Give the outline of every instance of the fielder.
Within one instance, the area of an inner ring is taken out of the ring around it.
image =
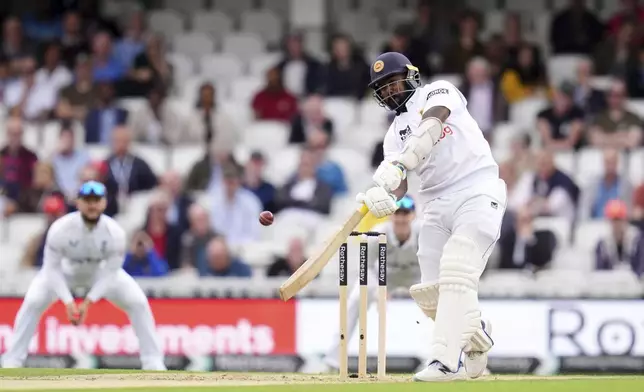
[[[77,203],[78,211],[65,215],[52,224],[47,234],[42,268],[32,282],[15,319],[13,333],[8,351],[2,356],[2,367],[7,368],[23,367],[28,353],[29,342],[33,336],[43,313],[58,298],[65,304],[68,320],[75,325],[82,324],[91,305],[102,298],[108,299],[127,313],[139,341],[140,358],[143,370],[165,370],[164,357],[156,337],[154,318],[145,295],[134,279],[122,269],[126,250],[126,236],[124,230],[111,218],[102,214],[106,207],[106,190],[104,185],[94,181],[83,183],[79,191]],[[74,301],[70,288],[85,288],[89,289],[84,301],[78,307]]]
[[[394,292],[403,287],[407,290],[410,286],[418,281],[419,272],[417,255],[420,226],[419,222],[415,220],[415,203],[410,197],[406,196],[397,202],[398,208],[389,220],[373,227],[372,231],[387,234],[387,248],[388,288],[393,288]],[[352,336],[359,320],[359,287],[356,283],[349,296],[347,308],[347,326],[348,336]],[[339,331],[336,331],[336,337],[332,340],[333,344],[325,356],[326,365],[332,369],[339,369],[340,346]],[[378,246],[369,246],[369,260],[373,261],[368,265],[368,282],[377,282],[378,258]],[[368,308],[372,305],[376,299],[378,286],[370,284],[368,294]]]
[[[403,54],[389,52],[380,55],[372,65],[370,86],[380,105],[397,113],[384,139],[384,159],[372,177],[377,186],[357,195],[357,201],[364,203],[376,217],[391,215],[397,210],[396,200],[404,196],[407,190],[407,171],[415,170],[422,181],[418,201],[421,218],[418,258],[421,273],[421,283],[411,286],[410,293],[423,312],[435,322],[428,366],[413,376],[414,381],[448,381],[479,377],[486,369],[488,352],[493,344],[490,325],[482,320],[478,300],[478,282],[499,235],[507,199],[505,183],[499,178],[499,170],[481,130],[468,112],[466,100],[459,90],[449,82],[441,80],[421,87],[419,72]],[[464,351],[464,370],[460,359]]]

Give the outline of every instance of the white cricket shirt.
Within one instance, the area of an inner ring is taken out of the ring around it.
[[[42,273],[47,275],[48,279],[59,298],[65,303],[71,302],[73,297],[69,288],[70,281],[76,284],[83,283],[92,285],[87,298],[94,301],[102,298],[114,275],[123,266],[126,249],[126,233],[110,216],[102,215],[94,228],[90,230],[85,224],[79,212],[74,212],[61,217],[52,224],[47,234],[45,246]]]
[[[415,169],[421,181],[420,196],[425,202],[478,184],[491,179],[499,179],[498,166],[492,155],[490,147],[478,125],[468,111],[466,99],[456,87],[447,81],[440,80],[417,89],[406,103],[407,111],[396,116],[385,137],[383,145],[385,161],[395,161],[403,148],[405,140],[420,124],[423,113],[434,106],[443,106],[449,109],[451,113],[445,122],[440,140],[436,142],[427,160]]]
[[[399,241],[394,232],[392,222],[388,221],[373,227],[372,231],[386,234],[387,238],[387,256],[388,286],[393,288],[398,287],[403,287],[407,288],[416,283],[420,283],[420,269],[417,255],[419,244],[419,238],[421,223],[417,218],[411,224],[411,233],[409,238],[403,243]],[[369,242],[369,249],[370,265],[376,272],[378,269],[378,246],[377,242]]]

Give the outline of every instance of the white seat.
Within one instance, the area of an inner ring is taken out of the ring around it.
[[[168,170],[169,164],[169,153],[166,148],[152,145],[147,145],[137,144],[132,147],[132,151],[149,165],[153,172],[158,176],[164,174]]]
[[[193,76],[187,79],[181,87],[180,95],[182,100],[188,105],[194,107],[197,103],[200,86],[206,83],[212,83],[215,87],[217,102],[225,103],[228,96],[228,85],[226,81],[223,77],[218,79],[208,78],[201,75],[199,76]]]
[[[570,176],[574,176],[576,167],[576,160],[575,153],[571,151],[561,151],[555,153],[554,158],[555,163],[556,167],[565,173]],[[584,167],[583,165],[579,167]]]
[[[238,252],[241,259],[252,267],[265,267],[270,265],[274,260],[274,255],[277,250],[275,241],[260,241],[247,244],[241,247]]]
[[[534,293],[536,296],[550,298],[579,298],[586,292],[587,282],[585,274],[581,273],[576,270],[544,270],[537,273],[535,285],[538,289]]]
[[[140,229],[144,225],[152,195],[153,195],[154,191],[142,191],[131,194],[128,198],[127,203],[123,203],[119,206],[120,208],[119,214],[121,215],[120,220],[125,227],[136,230]]]
[[[406,24],[410,24],[414,22],[415,14],[414,10],[406,9],[399,9],[389,12],[386,16],[386,27],[388,30],[392,30],[401,25]]]
[[[85,149],[89,156],[92,161],[101,161],[106,160],[110,153],[110,147],[105,145],[91,144],[85,145]]]
[[[535,230],[548,230],[553,232],[557,239],[557,246],[562,247],[570,245],[571,241],[572,227],[570,221],[564,218],[548,217],[539,217],[534,219],[533,225]]]
[[[644,181],[644,147],[637,150],[632,152],[631,152],[628,165],[629,169],[629,178],[632,185],[636,186]]]
[[[182,146],[177,146],[172,149],[171,156],[171,162],[170,167],[173,171],[177,171],[182,177],[187,176],[194,165],[196,163],[202,159],[204,155],[206,147],[202,145],[186,145]]]
[[[586,57],[577,55],[557,55],[549,58],[547,64],[547,72],[549,76],[549,80],[551,85],[558,87],[565,81],[575,81],[578,64]]]
[[[233,54],[227,53],[214,53],[202,56],[200,62],[201,75],[206,78],[210,78],[218,80],[231,80],[242,75],[244,71],[244,64],[238,57]]]
[[[205,8],[205,0],[163,0],[163,8],[172,10],[180,12],[189,15],[203,11]]]
[[[181,14],[175,11],[169,10],[153,10],[148,13],[148,28],[155,33],[160,34],[168,38],[178,35],[184,32],[184,20]]]
[[[252,58],[249,62],[249,73],[251,76],[255,76],[264,78],[268,70],[278,65],[283,55],[277,51],[272,53],[268,53],[262,54]]]
[[[496,123],[493,133],[494,137],[494,142],[492,146],[494,150],[494,156],[500,163],[510,156],[512,142],[521,132],[514,123]]]
[[[387,117],[387,110],[378,104],[373,97],[368,96],[358,103],[358,112],[356,120],[363,124],[375,125],[388,128],[389,124]]]
[[[346,98],[327,98],[324,100],[323,109],[325,115],[331,119],[334,125],[335,129],[342,130],[355,123],[357,116],[357,104],[355,100]]]
[[[438,74],[440,75],[436,75],[431,78],[431,82],[433,82],[439,80],[444,80],[452,84],[458,88],[462,83],[463,79],[461,75],[455,74]]]
[[[546,108],[548,104],[547,100],[540,98],[529,98],[510,105],[510,111],[509,116],[510,122],[516,125],[519,129],[526,130],[532,130],[536,129],[536,124],[537,114],[541,111]]]
[[[268,155],[286,146],[287,144],[289,134],[289,130],[286,124],[275,121],[261,121],[253,123],[245,130],[244,139],[244,144],[251,149],[257,149],[263,151]]]
[[[194,63],[191,58],[184,54],[180,53],[168,53],[166,57],[167,61],[172,65],[173,69],[173,75],[175,79],[175,85],[180,85],[189,77],[194,74]]]
[[[273,12],[266,10],[252,10],[250,11],[245,11],[241,16],[241,30],[245,32],[253,33],[263,38],[266,43],[274,47],[277,46],[282,38],[283,30],[282,22]]]
[[[214,0],[213,8],[220,11],[224,12],[229,15],[235,18],[239,17],[243,12],[249,9],[253,9],[253,0]]]
[[[359,125],[351,126],[343,130],[339,130],[335,134],[336,145],[339,147],[347,147],[355,149],[370,156],[373,150],[376,143],[382,142],[387,131],[387,127],[382,125],[369,125],[361,124]]]
[[[260,37],[253,33],[240,33],[236,34],[230,34],[225,36],[223,40],[222,47],[222,52],[233,54],[244,60],[249,60],[265,52],[266,48],[264,43]]]
[[[372,36],[380,30],[378,19],[373,15],[356,12],[349,12],[339,15],[338,30],[343,33],[348,34],[359,44],[366,44]]]
[[[522,298],[532,295],[535,290],[534,279],[532,275],[525,270],[515,271],[493,270],[486,273],[481,279],[479,285],[479,293],[487,297],[499,297]]]
[[[610,233],[610,225],[608,221],[585,221],[578,224],[575,230],[575,237],[574,235],[575,246],[590,251],[594,250],[599,240]]]
[[[264,79],[257,77],[240,77],[231,81],[230,85],[231,101],[244,106],[250,106],[253,99],[257,92],[258,92],[264,87]]]
[[[193,15],[192,20],[193,32],[199,32],[208,34],[218,41],[219,41],[226,35],[233,31],[233,21],[229,16],[222,12],[216,11],[210,11],[206,12],[200,12]]]
[[[123,98],[118,101],[118,105],[127,111],[130,115],[140,109],[146,105],[146,98]]]
[[[629,99],[627,102],[627,108],[638,116],[640,117],[644,117],[644,99]]]
[[[2,243],[2,261],[0,264],[0,281],[2,282],[3,290],[3,295],[5,295],[4,290],[5,282],[9,282],[11,279],[8,278],[9,275],[13,275],[14,272],[20,268],[20,263],[25,251],[24,247],[19,244],[11,243]]]
[[[345,177],[345,181],[348,187],[360,183],[360,179],[366,175],[369,176],[370,170],[370,164],[369,155],[353,148],[345,147],[331,147],[327,153],[327,158],[340,166]]]
[[[544,11],[546,8],[545,0],[524,1],[522,0],[506,0],[505,4],[505,8],[510,11],[516,11],[537,12]]]
[[[183,54],[195,61],[198,61],[203,56],[213,53],[215,49],[215,45],[213,39],[208,34],[200,32],[192,32],[190,33],[175,35],[173,43],[173,48],[174,52]]]
[[[608,91],[615,80],[616,79],[611,76],[593,76],[590,81],[590,85],[594,88],[603,91]]]
[[[599,271],[594,271],[588,275],[588,290],[586,294],[590,297],[601,298],[640,298],[644,289],[638,280],[637,275],[630,270],[625,270]]]
[[[591,181],[604,173],[603,153],[600,149],[590,148],[584,148],[577,153],[577,162],[576,167],[584,170],[578,170],[575,177],[578,185],[586,185]],[[619,172],[623,173],[626,166],[626,160],[624,154],[622,153],[619,160],[618,167]]]
[[[273,152],[267,156],[267,166],[264,174],[267,180],[277,187],[283,185],[296,171],[298,166],[301,153],[300,148],[296,146],[289,146]]]
[[[32,237],[32,236],[37,234],[46,228],[46,218],[44,214],[15,214],[8,218],[7,219],[6,225],[8,237],[8,242],[14,244],[26,244]]]
[[[505,13],[501,10],[486,10],[484,16],[484,20],[485,30],[487,34],[502,33],[503,28],[505,20]]]

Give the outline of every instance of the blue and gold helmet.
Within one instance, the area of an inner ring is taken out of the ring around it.
[[[378,56],[371,66],[369,88],[373,89],[373,95],[381,106],[393,111],[399,111],[405,104],[413,94],[417,88],[421,86],[419,69],[412,65],[408,58],[402,54],[397,52],[387,52]]]

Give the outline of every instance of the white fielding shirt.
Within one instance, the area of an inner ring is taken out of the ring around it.
[[[389,221],[376,225],[371,230],[377,232],[386,234],[387,238],[387,275],[388,285],[393,288],[402,287],[407,288],[420,281],[420,271],[417,254],[419,245],[419,237],[421,226],[421,221],[417,219],[411,223],[411,230],[410,237],[403,243],[400,242],[394,232],[393,222]],[[369,255],[370,265],[376,274],[378,270],[378,242],[369,242]]]
[[[101,216],[95,227],[90,230],[85,224],[79,212],[74,212],[61,217],[52,224],[47,234],[44,250],[44,255],[42,271],[47,277],[58,297],[66,304],[74,301],[68,282],[81,282],[93,285],[85,298],[95,302],[103,297],[114,276],[123,265],[126,251],[126,235],[124,230],[111,218],[105,215]]]
[[[385,160],[392,162],[397,159],[409,135],[416,130],[422,119],[422,114],[431,108],[437,106],[443,106],[449,109],[451,113],[443,125],[443,130],[439,141],[435,143],[429,157],[415,169],[421,181],[420,197],[427,201],[464,189],[491,179],[499,179],[498,166],[492,155],[490,147],[477,123],[467,110],[467,101],[460,91],[452,84],[442,79],[417,89],[406,103],[406,111],[395,117],[384,139],[383,147]]]

